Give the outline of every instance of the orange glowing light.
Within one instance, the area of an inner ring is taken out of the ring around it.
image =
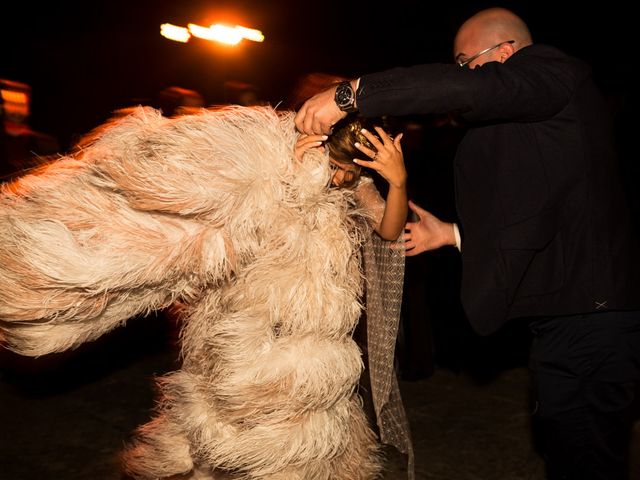
[[[9,103],[24,104],[28,104],[29,102],[27,94],[24,92],[1,89],[0,94],[4,102]]]
[[[215,24],[208,27],[204,27],[190,23],[188,26],[189,30],[193,36],[203,39],[215,41],[231,45],[237,45],[243,38],[241,34],[233,27],[220,24]]]
[[[167,23],[161,25],[161,35],[171,40],[180,42],[184,43],[188,42],[191,37],[188,29],[184,27],[181,27]]]
[[[234,27],[229,26],[221,24],[214,24],[209,27],[214,37],[214,39],[222,43],[225,43],[231,45],[235,45],[239,43],[243,38],[242,34]]]
[[[161,25],[161,35],[168,39],[185,43],[189,41],[192,36],[205,40],[214,41],[234,46],[241,42],[244,39],[256,42],[263,42],[265,37],[260,30],[253,29],[237,25],[235,26],[230,26],[222,24],[213,24],[208,27],[201,26],[190,22],[187,27],[181,27],[167,23]]]
[[[264,36],[260,30],[253,29],[244,27],[239,25],[234,28],[241,34],[243,38],[256,42],[264,42]]]
[[[30,104],[29,96],[26,92],[6,89],[4,88],[0,88],[0,96],[3,102],[0,105],[0,113],[3,108],[5,115],[9,118],[25,118],[29,116]]]

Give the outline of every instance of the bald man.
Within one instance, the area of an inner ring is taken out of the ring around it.
[[[456,204],[461,226],[443,222],[418,206],[410,204],[421,220],[406,225],[407,256],[448,245],[458,245],[463,264],[461,298],[468,319],[478,333],[488,336],[508,321],[521,318],[529,322],[534,335],[531,359],[537,396],[536,417],[542,432],[549,479],[625,480],[631,405],[640,376],[640,287],[637,236],[632,227],[615,156],[608,107],[593,83],[590,68],[583,62],[547,45],[534,44],[526,24],[510,10],[494,8],[478,12],[461,26],[454,41],[454,64],[428,64],[373,73],[340,84],[309,99],[296,114],[296,126],[306,134],[330,134],[332,125],[352,111],[371,116],[457,112],[470,126],[458,147],[455,160]]]

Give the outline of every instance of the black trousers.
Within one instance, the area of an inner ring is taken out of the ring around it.
[[[633,418],[633,405],[640,379],[640,312],[626,312],[617,311],[568,316],[539,318],[530,322],[534,337],[530,359],[530,363],[534,376],[534,390],[536,394],[536,405],[534,411],[534,429],[538,434],[549,480],[627,480],[629,440]]]

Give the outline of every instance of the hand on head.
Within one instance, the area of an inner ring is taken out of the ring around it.
[[[402,188],[406,185],[407,173],[404,163],[401,145],[402,134],[397,135],[394,140],[381,128],[376,126],[375,129],[380,138],[365,129],[360,130],[362,133],[376,150],[367,147],[357,142],[355,145],[359,150],[370,158],[370,160],[357,159],[353,159],[354,163],[366,168],[377,171],[392,187]]]
[[[315,95],[307,100],[298,111],[295,118],[295,124],[298,130],[303,133],[309,135],[318,135],[331,133],[332,126],[347,115],[346,112],[341,111],[334,100],[336,87],[332,87]]]
[[[306,151],[312,148],[318,148],[322,151],[324,151],[323,142],[328,139],[326,135],[307,135],[303,134],[299,136],[295,146],[294,153],[296,160],[301,161],[303,156]]]

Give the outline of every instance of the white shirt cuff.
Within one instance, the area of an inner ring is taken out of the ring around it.
[[[453,223],[454,234],[455,238],[455,245],[457,249],[461,252],[461,238],[458,225],[455,223]]]

